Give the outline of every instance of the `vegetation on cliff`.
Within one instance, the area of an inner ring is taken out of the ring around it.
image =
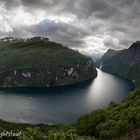
[[[127,79],[129,79],[134,82],[136,86],[139,86],[140,84],[140,42],[138,41],[134,43],[133,43],[130,48],[123,50],[118,51],[112,50],[108,50],[104,55],[102,58],[102,70],[113,74],[118,75]]]
[[[5,38],[0,40],[1,44],[0,45],[0,87],[46,87],[61,86],[73,84],[82,82],[96,77],[96,69],[91,59],[62,45],[54,42],[49,41],[49,39],[41,37],[36,37],[29,39],[23,39],[13,38],[9,37],[11,38]]]

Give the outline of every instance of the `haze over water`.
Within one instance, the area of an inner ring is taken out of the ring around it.
[[[114,101],[118,103],[122,101],[126,95],[127,96],[133,85],[128,81],[113,75],[98,70],[98,74],[97,78],[90,82],[79,85],[72,86],[68,87],[64,87],[52,89],[40,88],[36,89],[30,88],[3,89],[0,90],[0,118],[8,121],[26,123],[36,123],[55,124],[65,122],[74,122],[78,117],[82,115],[90,112],[97,109],[106,107],[110,102],[110,101]]]

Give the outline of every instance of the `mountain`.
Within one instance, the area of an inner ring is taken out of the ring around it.
[[[91,57],[95,63],[101,59],[102,55],[103,54],[99,54],[95,53],[91,55]]]
[[[97,74],[96,69],[92,60],[89,58],[62,45],[54,42],[50,42],[48,38],[40,37],[35,37],[27,39],[8,37],[7,38],[1,39],[0,40],[0,87],[49,87],[62,86],[74,84],[86,81],[87,80],[95,78]]]
[[[127,49],[122,50],[118,51],[116,50],[111,50],[111,49],[106,52],[103,56],[101,60],[102,62],[102,70],[107,72],[110,73],[118,75],[131,80],[131,81],[135,82],[136,87],[137,86],[140,85],[140,41],[136,41]]]

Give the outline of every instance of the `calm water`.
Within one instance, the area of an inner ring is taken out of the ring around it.
[[[98,77],[91,82],[86,83],[79,86],[75,86],[62,88],[53,89],[30,89],[32,88],[12,89],[0,90],[0,118],[9,121],[27,123],[45,123],[54,124],[62,122],[72,122],[76,120],[80,115],[88,113],[95,109],[102,108],[106,107],[112,100],[118,102],[122,101],[123,98],[128,95],[128,93],[132,87],[131,83],[125,80],[120,78],[103,72],[98,69]]]

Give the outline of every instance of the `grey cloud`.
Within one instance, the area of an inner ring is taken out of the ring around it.
[[[138,29],[140,28],[140,17],[139,19],[140,11],[140,1],[138,0],[92,0],[52,0],[0,0],[0,2],[5,3],[5,9],[13,11],[12,10],[17,8],[22,5],[26,11],[34,15],[34,11],[42,10],[42,11],[46,12],[46,18],[48,15],[53,16],[57,16],[59,19],[59,16],[65,16],[69,17],[69,15],[74,15],[77,19],[72,23],[67,23],[60,21],[56,23],[55,21],[46,19],[36,25],[26,26],[21,26],[17,27],[12,25],[13,32],[8,33],[9,35],[25,37],[28,36],[40,35],[47,36],[52,40],[57,41],[66,45],[77,48],[84,48],[88,47],[85,41],[86,38],[92,36],[92,37],[96,36],[102,39],[105,49],[111,48],[120,49],[124,48],[129,47],[130,43],[140,38],[140,34]],[[5,36],[8,34],[1,32],[0,35]],[[109,35],[108,39],[104,38]],[[100,52],[101,47],[98,45]],[[93,46],[95,45],[90,44]],[[21,30],[22,27],[22,32]]]
[[[35,26],[30,29],[33,29],[33,34],[40,35],[41,33],[41,35],[50,37],[51,40],[54,40],[64,44],[68,46],[80,47],[78,46],[82,47],[83,44],[85,44],[83,40],[83,38],[89,35],[88,31],[83,30],[80,28],[74,26],[68,25],[70,24],[60,22],[58,23],[48,21],[44,21],[42,22],[36,26]]]
[[[13,1],[7,0],[0,0],[2,2],[4,2],[7,8],[14,8],[19,6],[23,6],[27,8],[29,10],[37,10],[39,9],[44,10],[49,13],[50,12],[54,13],[55,14],[61,14],[64,12],[76,14],[79,18],[85,18],[91,16],[94,14],[97,16],[102,17],[106,17],[111,16],[111,13],[115,12],[115,7],[113,7],[109,4],[108,0],[76,0],[78,1],[72,0],[36,0],[11,0]]]
[[[85,37],[89,35],[90,35],[88,31],[83,30],[80,28],[73,26],[70,25],[66,23],[58,22],[60,23],[56,23],[53,21],[45,20],[43,21],[37,25],[27,26],[29,27],[24,26],[17,28],[13,28],[13,32],[9,33],[10,36],[14,36],[19,37],[17,36],[28,38],[26,37],[37,36],[45,36],[49,37],[52,41],[56,41],[65,45],[70,46],[68,47],[73,47],[78,48],[85,47],[85,43],[83,39]],[[22,31],[21,33],[21,29],[22,27]]]

